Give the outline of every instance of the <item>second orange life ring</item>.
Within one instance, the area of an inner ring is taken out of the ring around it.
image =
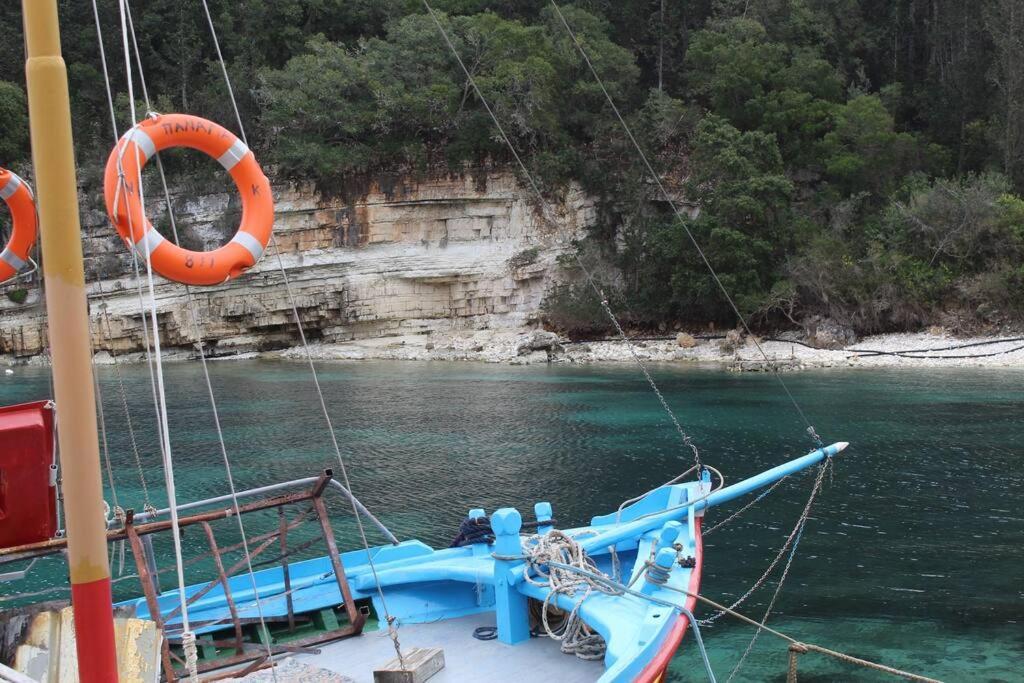
[[[7,205],[12,215],[13,225],[10,239],[0,254],[0,282],[5,282],[19,272],[29,263],[31,251],[37,239],[37,214],[34,200],[31,190],[25,181],[11,171],[0,168],[0,197]]]
[[[272,233],[274,208],[269,183],[249,148],[233,134],[217,124],[195,116],[179,114],[155,116],[135,126],[122,137],[108,159],[104,182],[107,211],[121,237],[144,258],[150,259],[153,269],[167,279],[191,285],[213,285],[234,278],[255,264],[263,254]],[[227,244],[206,253],[185,249],[164,238],[144,216],[137,186],[142,168],[159,151],[174,147],[186,147],[200,151],[217,160],[231,175],[242,198],[242,214],[240,228]]]

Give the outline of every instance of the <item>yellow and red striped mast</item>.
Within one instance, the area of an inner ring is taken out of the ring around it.
[[[95,395],[93,387],[88,315],[66,64],[61,55],[57,0],[23,0],[26,53],[26,72],[32,148],[45,275],[45,290],[62,474],[70,576],[80,679],[81,683],[112,683],[118,680],[114,635],[110,573],[107,552]]]

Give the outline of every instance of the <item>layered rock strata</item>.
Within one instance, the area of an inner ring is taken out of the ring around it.
[[[435,176],[422,179],[374,180],[355,198],[328,197],[305,185],[276,184],[275,239],[259,264],[240,278],[219,286],[190,288],[155,277],[154,288],[162,344],[171,354],[190,355],[200,335],[209,355],[220,356],[291,347],[299,343],[292,305],[299,311],[308,339],[322,343],[478,329],[518,330],[536,320],[544,295],[556,277],[558,255],[565,253],[566,237],[578,236],[594,219],[594,203],[579,190],[569,191],[553,211],[559,230],[542,220],[534,202],[512,174],[491,172],[486,175]],[[84,245],[94,344],[99,355],[140,353],[145,348],[141,299],[148,301],[148,283],[144,272],[136,279],[132,259],[101,210],[83,210]],[[239,210],[231,192],[183,193],[173,196],[178,232],[184,247],[209,250],[228,240],[238,224]],[[44,352],[46,327],[38,282],[5,285],[9,294],[23,285],[29,292],[21,304],[11,295],[0,297],[0,353],[24,359]],[[149,213],[158,227],[170,224],[151,193]],[[199,319],[198,333],[190,315],[193,306]]]

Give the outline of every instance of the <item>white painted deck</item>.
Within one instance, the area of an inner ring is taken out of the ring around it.
[[[492,614],[480,614],[428,624],[415,624],[400,626],[399,637],[403,650],[414,647],[441,647],[444,651],[446,667],[430,679],[431,683],[463,683],[467,681],[527,683],[536,679],[539,671],[543,671],[545,678],[562,683],[594,683],[605,670],[602,661],[587,661],[562,653],[557,642],[549,638],[534,638],[515,646],[508,646],[496,640],[483,641],[473,638],[474,629],[481,626],[494,626]],[[358,683],[372,683],[374,669],[394,659],[395,651],[386,629],[320,646],[320,655],[295,655],[295,659],[305,664],[329,670],[343,675]]]

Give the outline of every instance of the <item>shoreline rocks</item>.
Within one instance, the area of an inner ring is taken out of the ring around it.
[[[701,339],[687,335],[686,346],[679,345],[679,337],[634,342],[632,350],[624,343],[616,340],[573,342],[546,330],[520,328],[463,330],[371,338],[336,343],[312,342],[309,349],[314,360],[331,361],[389,360],[502,363],[519,366],[555,363],[633,363],[635,354],[642,362],[666,365],[707,365],[737,372],[795,371],[832,368],[920,368],[991,367],[1024,369],[1024,343],[985,338],[958,339],[929,333],[881,335],[865,338],[858,344],[841,349],[816,349],[798,339],[778,341],[759,340],[761,349],[768,357],[767,361],[750,338],[740,338],[724,352],[718,340]],[[279,360],[305,360],[305,350],[295,346],[284,349],[208,355],[209,360],[223,361],[260,359]],[[97,364],[145,362],[145,354],[137,352],[115,354],[103,350],[94,357]],[[47,362],[41,355],[26,359],[0,355],[0,366],[43,365]],[[176,349],[164,353],[165,362],[195,360],[195,353]],[[926,357],[914,357],[912,351],[980,343],[986,346],[928,352]]]
[[[855,352],[859,348],[902,354],[918,349],[991,341],[983,338],[961,340],[928,334],[892,334],[866,338],[856,345],[842,349],[816,349],[794,341],[760,341],[760,347],[768,357],[767,361],[750,339],[742,338],[727,352],[723,352],[717,340],[703,340],[692,337],[692,345],[680,346],[677,338],[635,342],[632,351],[621,341],[572,342],[544,330],[478,330],[413,336],[389,340],[363,340],[337,344],[317,344],[311,347],[315,359],[323,360],[350,360],[361,359],[436,361],[467,361],[529,365],[545,363],[613,363],[634,362],[633,353],[644,362],[671,365],[691,364],[714,365],[736,372],[794,371],[829,368],[968,367],[1024,367],[1024,349],[1016,349],[1021,343],[1012,341],[995,343],[985,347],[985,353],[999,354],[977,358],[956,358],[960,355],[974,355],[972,348],[945,352],[946,358],[919,358],[881,354],[863,355]],[[303,356],[301,348],[261,354],[263,358],[298,358]]]

